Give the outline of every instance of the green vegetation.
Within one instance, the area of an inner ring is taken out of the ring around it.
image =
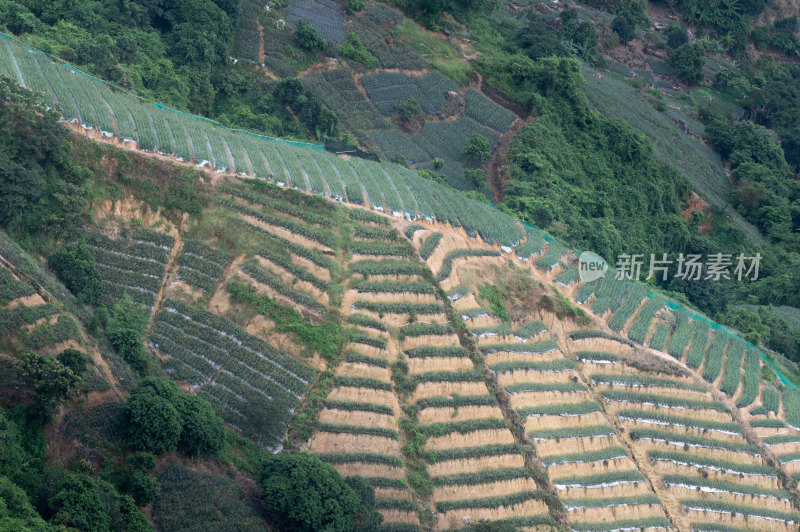
[[[651,461],[668,461],[683,465],[687,465],[699,468],[705,467],[718,469],[724,472],[739,475],[758,475],[770,477],[776,477],[777,473],[776,469],[766,466],[745,464],[737,462],[700,457],[689,453],[656,451],[652,449],[649,453]]]
[[[596,384],[610,384],[634,388],[643,387],[661,387],[674,389],[699,391],[703,392],[707,389],[701,385],[689,382],[666,379],[655,377],[651,377],[644,375],[622,375],[600,373],[591,375],[592,382]]]
[[[657,425],[665,425],[678,426],[706,431],[717,431],[730,434],[743,434],[743,429],[739,424],[731,422],[723,422],[700,420],[695,418],[661,414],[641,410],[625,409],[617,411],[618,418],[643,423],[649,423]]]
[[[604,461],[627,457],[628,455],[624,447],[609,447],[599,451],[595,451],[580,453],[576,453],[560,455],[552,455],[541,459],[544,465],[548,467],[555,465],[567,463],[584,463]]]
[[[757,455],[759,451],[757,447],[749,444],[735,443],[707,438],[675,434],[667,431],[634,429],[630,431],[630,438],[635,441],[641,439],[668,442],[674,445],[679,444],[690,447],[700,447],[708,449],[715,449],[752,454]]]
[[[438,245],[442,237],[442,233],[436,232],[427,237],[419,251],[420,256],[423,260],[427,261],[433,253]]]
[[[647,404],[668,408],[681,409],[704,410],[711,410],[721,412],[727,412],[726,406],[720,402],[712,401],[695,400],[661,395],[626,391],[610,390],[602,391],[602,397],[608,401],[614,401]]]
[[[616,432],[611,426],[589,426],[587,427],[581,427],[561,429],[555,429],[532,431],[528,433],[529,437],[535,441],[541,441],[553,439],[564,439],[589,438],[596,437],[607,437]]]

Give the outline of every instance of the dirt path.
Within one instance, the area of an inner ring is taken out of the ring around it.
[[[259,22],[258,29],[260,38],[259,43],[259,61],[262,65],[261,67],[266,77],[267,77],[273,80],[279,80],[279,78],[268,69],[265,65],[266,54],[264,44],[263,31],[263,27]]]
[[[505,155],[509,147],[517,132],[528,123],[529,119],[525,119],[517,118],[509,129],[500,136],[487,166],[487,171],[488,183],[493,195],[494,203],[501,203],[504,199],[504,189],[506,184],[510,179],[510,172],[505,162]]]
[[[160,289],[156,296],[155,304],[151,315],[152,319],[147,330],[151,330],[155,323],[155,320],[162,310],[166,299],[166,293],[171,283],[177,278],[179,267],[177,263],[178,259],[181,255],[184,244],[180,235],[176,235],[175,239],[175,243],[171,251],[168,263],[166,267],[165,272]]]

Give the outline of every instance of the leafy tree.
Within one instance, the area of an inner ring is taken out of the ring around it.
[[[131,447],[157,454],[162,454],[176,450],[182,432],[183,422],[180,414],[171,401],[177,396],[177,388],[173,391],[166,383],[171,382],[164,379],[147,378],[132,391],[130,397],[123,407],[121,414],[123,430]]]
[[[110,529],[111,520],[108,514],[104,510],[96,482],[89,475],[79,474],[71,474],[64,477],[56,493],[47,503],[55,514],[51,521],[55,524],[90,532],[104,532]]]
[[[613,31],[617,33],[620,39],[624,43],[629,42],[635,38],[636,22],[635,18],[629,13],[623,12],[622,14],[618,15],[613,19],[611,27]]]
[[[351,11],[356,12],[363,10],[365,6],[364,0],[346,0],[345,4],[347,9]]]
[[[0,530],[11,532],[48,532],[51,528],[36,511],[30,501],[26,492],[6,477],[0,475]]]
[[[303,86],[299,79],[295,78],[287,78],[278,82],[273,91],[273,95],[281,104],[293,106],[303,92]]]
[[[134,303],[128,294],[124,300],[114,305],[113,316],[109,321],[106,329],[106,333],[111,343],[129,365],[140,374],[146,373],[148,365],[147,354],[143,342],[143,336],[149,320],[149,313],[145,307]]]
[[[669,26],[664,32],[667,46],[671,49],[675,49],[687,43],[688,41],[688,36],[686,30],[679,24],[676,23]]]
[[[126,462],[130,469],[136,471],[149,472],[156,467],[156,461],[155,457],[152,453],[142,452],[136,452],[127,457]]]
[[[86,370],[86,356],[82,352],[75,349],[66,349],[57,356],[57,360],[65,367],[73,371],[74,374],[80,377]]]
[[[314,27],[310,25],[308,21],[302,19],[297,22],[295,32],[298,40],[301,47],[311,52],[316,52],[318,53],[324,51],[327,45],[325,41],[318,34]]]
[[[333,467],[323,462],[316,456],[305,453],[287,455],[283,454],[270,457],[264,462],[259,479],[262,490],[261,496],[268,511],[275,515],[278,526],[282,529],[300,531],[328,530],[333,531],[348,531],[353,529],[356,518],[362,510],[362,504],[358,496]]]
[[[678,70],[680,76],[686,80],[695,83],[700,83],[703,79],[703,68],[705,64],[705,50],[702,44],[698,43],[687,43],[680,46],[673,51],[671,55],[671,61]]]
[[[70,397],[78,392],[81,378],[69,368],[64,366],[60,361],[53,357],[40,355],[32,352],[25,352],[14,365],[18,378],[22,385],[31,388],[37,395],[37,399],[44,407],[48,408]]]
[[[470,181],[475,188],[480,188],[486,185],[487,181],[487,173],[482,169],[465,168],[464,175],[467,180]]]
[[[47,110],[41,100],[30,91],[0,74],[0,191],[0,226],[30,238],[46,230],[57,237],[77,224],[87,207],[85,184],[90,172],[74,164],[66,154],[68,130],[58,123],[58,117],[53,110]]]
[[[47,261],[65,285],[78,299],[87,304],[97,305],[103,296],[102,279],[94,257],[84,244],[79,242],[74,242],[61,246]]]
[[[488,140],[481,135],[475,135],[472,136],[463,151],[463,155],[466,160],[474,163],[485,164],[491,158],[491,147]]]
[[[124,484],[124,491],[133,498],[137,506],[144,506],[153,502],[158,491],[158,483],[155,478],[150,477],[147,473],[139,470],[133,470],[126,476]]]
[[[361,508],[354,519],[354,529],[358,531],[362,531],[366,532],[374,530],[382,524],[383,517],[379,512],[375,511],[375,495],[374,490],[368,482],[362,476],[351,476],[344,479],[347,485],[354,491],[361,503]]]
[[[215,454],[224,446],[224,422],[208,401],[195,395],[182,393],[177,396],[175,404],[178,411],[182,418],[183,422],[179,445],[184,450],[191,455],[209,456]]]

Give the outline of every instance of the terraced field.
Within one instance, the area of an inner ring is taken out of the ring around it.
[[[615,279],[613,270],[597,281],[584,284],[577,273],[575,253],[535,227],[524,229],[508,217],[395,166],[335,157],[312,148],[250,137],[142,105],[11,41],[0,40],[0,67],[51,98],[66,118],[118,137],[228,173],[216,179],[216,195],[199,223],[177,229],[165,220],[149,228],[133,228],[123,215],[88,232],[86,243],[98,263],[109,305],[128,294],[152,313],[147,345],[182,387],[210,399],[231,427],[275,452],[288,448],[316,453],[346,475],[362,475],[373,485],[388,530],[445,530],[465,528],[481,520],[501,521],[523,530],[797,530],[800,451],[800,392],[788,384],[776,388],[763,379],[762,353],[735,334],[637,284]],[[65,308],[79,308],[61,288],[30,267],[0,237],[0,322],[21,346],[59,349],[80,334],[59,335],[72,315],[46,300],[51,289]]]

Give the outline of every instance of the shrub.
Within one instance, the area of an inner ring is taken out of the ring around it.
[[[636,22],[635,18],[629,12],[623,12],[613,19],[611,27],[613,31],[617,33],[620,39],[623,43],[627,43],[635,38]]]
[[[674,50],[671,55],[671,61],[678,70],[680,76],[690,82],[697,83],[703,80],[703,70],[705,63],[705,50],[702,44],[698,43],[685,43]]]
[[[208,456],[216,454],[224,446],[224,423],[208,401],[196,395],[182,393],[176,397],[175,405],[183,423],[179,444],[180,448],[191,455]]]
[[[101,301],[103,296],[102,279],[94,257],[83,243],[73,242],[63,246],[47,259],[49,264],[68,289],[83,303],[95,305]]]
[[[311,52],[322,52],[326,47],[326,42],[320,37],[315,29],[310,25],[308,21],[300,19],[297,23],[295,31],[298,41],[301,47]]]
[[[425,241],[422,246],[420,250],[420,255],[423,260],[427,261],[433,253],[437,247],[443,235],[437,232],[430,235]]]
[[[124,300],[114,305],[113,316],[109,321],[106,329],[106,333],[111,343],[127,363],[140,374],[145,374],[148,366],[147,355],[143,342],[143,336],[148,324],[150,316],[146,308],[140,305],[135,304],[127,294]]]
[[[345,42],[339,47],[339,51],[342,56],[352,59],[362,64],[368,68],[371,68],[377,65],[378,61],[364,46],[359,36],[355,33],[350,33],[345,40]],[[354,0],[350,0],[351,4]],[[363,2],[361,2],[362,8],[363,6]]]
[[[688,41],[688,37],[687,33],[679,24],[675,23],[670,26],[665,30],[664,34],[666,38],[666,43],[669,48],[675,49],[687,43]]]
[[[261,497],[267,510],[274,515],[280,529],[303,531],[321,530],[342,531],[352,530],[356,516],[363,511],[363,504],[354,490],[350,487],[333,467],[321,461],[318,457],[305,453],[273,455],[263,463],[258,481],[262,488]]]
[[[468,161],[479,164],[485,164],[491,158],[491,147],[489,141],[484,136],[475,134],[471,137],[468,143],[463,150],[462,156]]]
[[[163,454],[175,450],[181,437],[182,427],[182,420],[180,414],[170,400],[154,389],[139,385],[134,390],[122,410],[123,430],[131,447],[157,454]]]

